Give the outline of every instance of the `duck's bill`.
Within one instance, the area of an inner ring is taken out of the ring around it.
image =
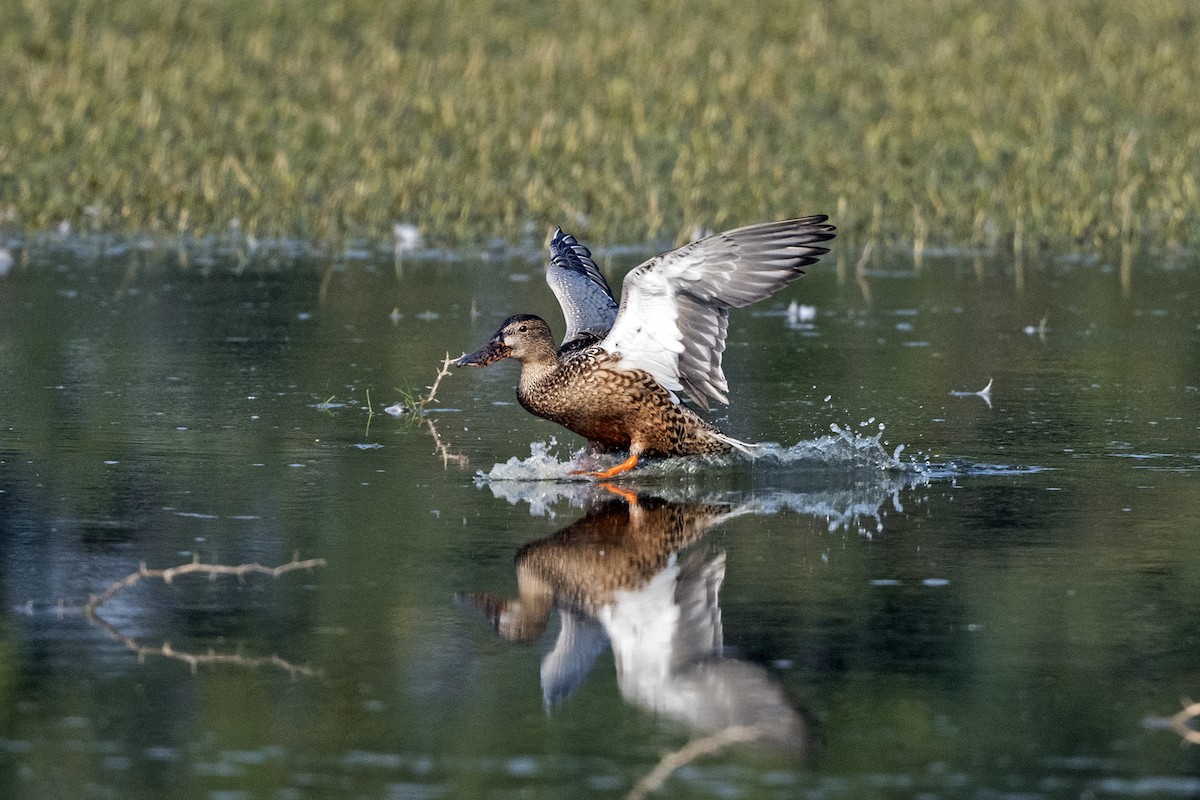
[[[509,357],[512,349],[501,341],[495,339],[488,342],[485,346],[474,352],[463,356],[453,362],[456,367],[471,366],[477,366],[484,367],[496,361]]]

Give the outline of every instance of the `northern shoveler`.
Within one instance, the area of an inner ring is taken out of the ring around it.
[[[801,270],[829,251],[819,244],[835,237],[835,229],[823,214],[803,218],[752,225],[713,235],[646,261],[627,275],[619,306],[587,248],[558,228],[552,238],[546,277],[561,306],[568,329],[561,345],[556,349],[549,325],[539,317],[522,313],[508,318],[485,346],[456,360],[456,366],[485,366],[510,356],[523,363],[516,396],[525,409],[587,438],[594,450],[630,452],[627,460],[609,469],[588,474],[603,480],[633,468],[642,455],[695,455],[746,450],[751,446],[726,435],[679,401],[679,391],[706,410],[710,399],[727,404],[728,386],[721,367],[730,310],[762,300],[805,273]]]

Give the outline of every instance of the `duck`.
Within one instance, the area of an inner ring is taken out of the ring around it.
[[[624,277],[619,304],[588,248],[558,227],[551,237],[546,278],[562,309],[567,331],[558,346],[546,320],[530,313],[508,316],[484,346],[455,360],[453,365],[485,367],[509,357],[522,363],[516,391],[518,402],[530,413],[556,423],[587,439],[593,453],[628,452],[627,458],[609,469],[579,472],[604,481],[633,469],[643,457],[752,453],[755,445],[730,437],[683,402],[685,398],[707,412],[712,401],[727,405],[729,388],[722,367],[730,309],[744,307],[767,298],[804,274],[804,269],[830,251],[824,244],[835,237],[836,229],[824,214],[750,225],[711,235],[645,261]]]

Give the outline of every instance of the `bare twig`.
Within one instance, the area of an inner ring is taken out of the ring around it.
[[[675,771],[703,756],[716,752],[733,743],[754,741],[765,734],[761,725],[744,725],[727,727],[711,735],[691,740],[682,749],[665,754],[653,769],[639,780],[627,795],[625,800],[642,800],[650,793],[658,790]]]
[[[196,573],[207,574],[213,578],[219,575],[233,575],[241,579],[248,574],[261,574],[277,577],[287,572],[299,569],[310,569],[326,565],[324,559],[310,559],[301,561],[295,554],[292,561],[275,567],[267,567],[257,563],[251,563],[234,566],[201,563],[196,555],[192,562],[164,569],[149,569],[143,561],[138,570],[113,583],[103,592],[97,595],[92,595],[85,607],[85,611],[90,614],[125,588],[133,586],[143,578],[159,578],[169,585],[176,576]]]
[[[424,414],[426,407],[434,401],[442,380],[451,374],[450,368],[456,360],[447,353],[432,384],[427,387],[428,393],[423,396],[400,390],[402,397],[401,401],[385,409],[388,414],[407,417],[411,420],[418,419],[417,414],[424,420],[434,441],[437,452],[442,457],[444,469],[452,461],[462,468],[468,466],[469,462],[466,456],[452,453],[441,438],[432,420]]]
[[[435,400],[436,394],[442,380],[451,374],[449,367],[456,361],[447,353],[432,384],[426,387],[429,391],[424,395],[417,395],[400,389],[402,396],[401,402],[385,409],[388,413],[397,416],[411,414],[419,414],[424,412],[426,407]]]
[[[429,393],[422,398],[417,398],[422,410],[427,405],[433,402],[442,379],[452,374],[449,368],[455,361],[446,353],[444,360],[432,385],[428,386]]]

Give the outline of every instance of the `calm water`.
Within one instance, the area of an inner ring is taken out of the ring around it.
[[[1200,752],[1154,721],[1200,693],[1200,275],[1195,264],[1141,258],[1128,293],[1105,263],[1045,256],[1026,262],[1021,290],[1004,259],[930,258],[916,275],[907,259],[881,260],[862,283],[838,280],[833,259],[773,300],[735,315],[726,360],[733,404],[715,418],[736,437],[777,443],[762,460],[656,462],[609,489],[566,479],[580,441],[514,405],[515,364],[452,374],[426,418],[391,418],[382,409],[432,381],[443,356],[477,348],[510,311],[540,312],[562,327],[536,258],[415,258],[397,269],[390,255],[366,249],[324,258],[277,249],[241,255],[217,245],[189,255],[87,241],[21,252],[0,281],[0,790],[2,798],[628,797],[665,755],[733,728],[747,739],[701,755],[668,776],[651,797],[926,798],[1189,797],[1200,795]],[[282,565],[296,556],[326,565],[275,577],[147,579],[115,595],[90,619],[81,604],[134,570],[190,563]],[[620,252],[606,259],[613,279],[640,258]],[[991,399],[965,395],[992,379]]]

